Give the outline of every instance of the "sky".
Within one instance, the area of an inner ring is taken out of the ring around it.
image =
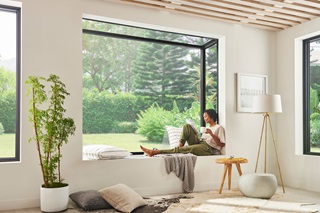
[[[15,22],[16,18],[16,14],[12,12],[8,12],[0,10],[0,56],[1,56],[0,60],[5,60],[10,59],[15,57],[16,53],[15,49],[16,45],[16,31],[15,26],[16,26]]]

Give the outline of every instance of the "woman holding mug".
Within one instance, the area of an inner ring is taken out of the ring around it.
[[[212,109],[204,110],[203,116],[204,120],[210,126],[205,128],[201,128],[202,135],[199,140],[197,133],[190,124],[184,124],[178,147],[172,149],[160,150],[153,150],[145,148],[140,145],[141,150],[147,155],[151,157],[158,154],[165,154],[182,153],[184,154],[191,153],[198,156],[217,155],[221,154],[221,148],[225,146],[225,131],[223,127],[216,123],[217,119],[217,115],[216,111]],[[189,146],[184,146],[187,140]]]

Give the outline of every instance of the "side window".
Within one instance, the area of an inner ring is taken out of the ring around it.
[[[0,27],[1,31],[0,36],[0,162],[13,161],[20,161],[20,85],[20,12],[20,8],[2,5],[0,5]]]
[[[304,154],[316,155],[320,155],[320,102],[319,104],[320,96],[320,35],[307,39],[303,41],[303,52],[304,74],[303,83],[304,105],[303,109],[304,123]]]

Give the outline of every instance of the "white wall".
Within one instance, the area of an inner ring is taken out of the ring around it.
[[[277,57],[276,90],[282,95],[283,113],[279,115],[277,120],[278,128],[278,141],[281,163],[284,165],[282,169],[285,184],[294,187],[314,191],[320,191],[320,187],[319,180],[320,174],[319,170],[320,160],[319,156],[306,156],[302,155],[302,146],[303,142],[302,133],[302,129],[303,125],[302,120],[302,59],[302,39],[315,34],[320,35],[320,18],[317,19],[278,33],[276,45],[277,49]]]
[[[233,155],[237,157],[246,157],[250,162],[242,166],[243,172],[253,172],[262,122],[262,116],[245,113],[236,113],[236,73],[248,73],[269,75],[269,92],[273,93],[275,89],[275,43],[276,34],[272,32],[238,25],[216,22],[212,20],[194,17],[125,5],[99,0],[22,0],[22,82],[30,75],[46,75],[53,73],[60,75],[71,95],[66,102],[69,116],[75,118],[77,129],[76,134],[64,148],[62,166],[64,177],[70,185],[70,192],[89,189],[98,189],[118,183],[124,183],[143,195],[148,195],[172,193],[182,191],[181,181],[173,175],[166,175],[163,160],[154,158],[108,161],[82,161],[81,155],[82,143],[82,96],[81,92],[82,84],[81,80],[82,68],[82,34],[81,21],[83,14],[87,14],[129,22],[140,23],[145,26],[154,27],[201,35],[215,36],[220,39],[220,98],[221,122],[226,127],[227,141],[227,155]],[[39,190],[41,182],[41,176],[37,158],[35,144],[26,143],[32,134],[32,130],[27,118],[28,100],[26,96],[26,85],[22,84],[21,162],[0,164],[0,210],[16,208],[39,206]],[[196,182],[195,191],[208,190],[217,190],[220,183],[222,172],[222,165],[217,165],[214,161],[215,157],[202,157],[197,160],[196,171]],[[237,180],[238,176],[234,168],[233,180]],[[270,165],[270,171],[274,170],[273,161]]]

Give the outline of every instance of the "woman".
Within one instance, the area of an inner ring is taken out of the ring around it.
[[[183,154],[191,153],[200,156],[213,155],[217,155],[221,154],[221,148],[225,146],[225,131],[223,127],[216,123],[217,115],[216,111],[212,109],[204,110],[203,116],[204,120],[209,126],[199,139],[196,131],[193,130],[192,126],[188,124],[184,125],[181,137],[179,141],[179,146],[172,149],[162,150],[153,150],[145,148],[140,145],[141,150],[150,157],[159,154],[185,153]],[[189,146],[183,146],[187,140]]]

